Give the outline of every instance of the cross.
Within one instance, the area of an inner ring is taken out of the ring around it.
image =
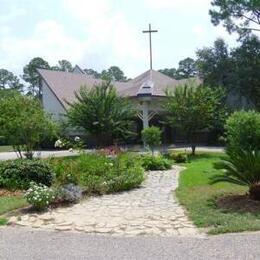
[[[158,30],[152,30],[151,28],[151,24],[149,24],[149,30],[146,30],[142,32],[145,33],[149,33],[149,37],[150,49],[150,68],[152,71],[152,43],[151,34],[154,33],[158,32]]]

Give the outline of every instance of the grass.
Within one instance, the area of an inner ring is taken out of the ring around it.
[[[7,221],[4,217],[1,217],[1,214],[2,215],[10,211],[26,206],[27,204],[25,200],[22,196],[18,195],[20,196],[6,195],[8,196],[0,196],[0,221],[0,225],[4,225],[8,222]]]
[[[13,148],[10,146],[0,146],[0,152],[9,152],[13,151]]]
[[[209,234],[213,234],[260,230],[260,202],[250,201],[245,195],[248,187],[239,186],[227,183],[210,184],[210,177],[218,171],[213,167],[213,163],[219,160],[225,155],[218,153],[202,153],[191,159],[190,163],[185,164],[186,169],[181,173],[179,187],[176,192],[176,194],[181,204],[185,206],[190,217],[197,226],[201,228],[205,228]],[[220,201],[226,201],[230,203],[220,203]],[[232,207],[235,205],[240,205],[237,207]],[[249,205],[253,205],[253,211],[251,206]]]

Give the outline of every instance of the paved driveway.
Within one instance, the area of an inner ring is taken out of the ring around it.
[[[256,259],[260,259],[260,233],[223,235],[204,238],[170,237],[116,237],[91,235],[84,233],[62,232],[31,230],[24,228],[11,228],[7,227],[0,229],[0,259],[9,260],[18,260],[31,259],[36,260],[41,259],[45,260],[60,259],[111,259],[115,260],[120,259],[156,259],[191,260],[202,259],[209,260],[214,259],[218,260],[227,259],[238,260],[243,259],[247,260]]]

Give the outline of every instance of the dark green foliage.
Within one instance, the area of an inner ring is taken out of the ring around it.
[[[233,151],[242,149],[248,151],[260,150],[260,113],[252,111],[246,112],[242,111],[240,112],[235,112],[229,117],[225,126],[226,132],[226,137],[227,151],[233,152]]]
[[[91,134],[96,138],[100,145],[109,145],[115,139],[120,138],[124,139],[133,134],[129,129],[133,122],[135,114],[135,111],[131,103],[127,100],[117,95],[115,88],[108,82],[104,82],[100,85],[98,85],[89,90],[85,87],[82,87],[78,93],[76,93],[76,103],[70,104],[70,108],[67,115],[70,123],[72,126],[80,127],[86,130],[86,132]]]
[[[218,182],[228,182],[240,185],[247,185],[249,188],[249,194],[252,199],[260,200],[260,113],[254,112],[253,111],[249,112],[241,111],[243,112],[236,112],[229,117],[226,124],[227,154],[228,158],[215,165],[219,169],[223,169],[222,173],[215,176],[212,180],[213,183]]]
[[[159,70],[159,72],[160,72],[172,78],[177,80],[191,78],[197,76],[198,72],[196,61],[191,58],[188,57],[180,61],[178,69],[172,68],[169,69],[167,68]]]
[[[28,94],[32,95],[39,98],[41,95],[39,87],[40,83],[40,76],[37,70],[38,69],[50,69],[50,66],[47,61],[39,57],[35,57],[37,58],[33,58],[23,69],[23,78],[26,82],[30,84],[29,86],[29,90]]]
[[[145,155],[141,157],[142,167],[143,165],[144,169],[148,171],[149,170],[153,171],[154,170],[164,170],[171,169],[172,165],[170,161],[167,159],[161,156],[157,156]]]
[[[205,84],[213,88],[220,86],[225,89],[227,96],[227,102],[233,109],[253,107],[259,110],[260,108],[260,92],[259,88],[260,82],[260,43],[259,38],[252,36],[244,39],[238,47],[231,49],[228,47],[222,39],[217,39],[215,42],[213,47],[204,48],[197,51],[198,61],[197,61],[200,77],[203,78]],[[239,100],[241,101],[232,101],[234,98]]]
[[[244,186],[245,185],[249,187],[249,194],[252,199],[260,200],[260,151],[252,151],[238,149],[228,152],[229,157],[215,164],[216,169],[221,169],[224,171],[212,177],[212,183],[223,182],[227,182],[235,184]]]
[[[178,86],[173,93],[167,91],[167,99],[163,106],[168,113],[167,120],[170,125],[179,129],[182,133],[186,135],[187,142],[191,145],[192,149],[192,153],[194,154],[197,143],[197,137],[199,133],[203,131],[207,131],[215,127],[215,121],[218,120],[218,123],[224,125],[224,120],[226,116],[226,108],[223,102],[224,91],[222,89],[218,88],[213,89],[203,85],[197,87],[194,82],[191,81],[186,84],[182,86]]]
[[[161,140],[162,132],[158,127],[153,126],[151,127],[150,127],[143,129],[141,133],[144,144],[149,146],[149,147],[152,151],[153,154],[155,146],[159,146],[161,144]]]
[[[229,31],[227,32],[232,32],[236,31],[241,35],[245,35],[254,31],[260,31],[260,5],[259,0],[214,0],[211,2],[212,8],[209,13],[210,13],[212,22],[215,25],[219,25],[222,21],[224,26]]]
[[[15,160],[11,161],[4,161],[0,163],[0,187],[14,190],[19,189],[26,189],[30,186],[30,182],[34,182],[39,184],[43,184],[49,187],[52,183],[54,178],[54,174],[48,163],[42,160]]]
[[[11,72],[5,69],[0,69],[0,90],[11,90],[22,91],[24,86],[23,85],[20,81],[18,77],[16,76]]]

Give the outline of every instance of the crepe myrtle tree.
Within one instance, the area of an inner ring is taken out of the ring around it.
[[[196,86],[193,81],[190,81],[184,85],[178,85],[174,92],[166,91],[167,99],[164,105],[164,107],[168,114],[167,119],[168,123],[179,130],[186,135],[186,140],[191,146],[192,150],[192,154],[195,155],[195,151],[197,142],[197,138],[198,134],[204,130],[208,130],[214,127],[216,124],[215,120],[224,124],[224,119],[226,115],[226,109],[224,103],[224,93],[223,89],[219,88],[210,88],[204,85]]]
[[[14,151],[16,151],[19,157],[23,159],[23,150],[25,156],[30,159],[33,157],[33,151],[42,140],[47,136],[54,135],[56,130],[56,126],[49,116],[43,110],[41,106],[39,101],[34,98],[30,96],[25,96],[18,93],[13,93],[13,94],[2,99],[0,103],[0,135],[3,136],[8,143],[13,146]]]
[[[73,104],[68,102],[69,107],[67,115],[69,124],[74,127],[78,127],[85,130],[88,133],[95,137],[99,146],[109,145],[117,138],[125,139],[133,134],[129,129],[131,128],[136,112],[131,103],[125,98],[118,95],[116,90],[110,82],[104,81],[101,84],[97,85],[90,89],[85,86],[80,87],[79,93],[75,92],[76,100]]]

